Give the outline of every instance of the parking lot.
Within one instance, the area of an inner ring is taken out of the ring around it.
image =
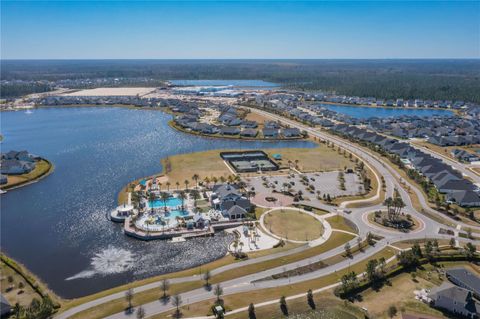
[[[304,200],[309,200],[313,202],[318,202],[317,196],[323,197],[329,195],[332,199],[339,196],[350,196],[359,194],[363,191],[363,187],[357,174],[353,173],[344,173],[344,189],[341,189],[341,184],[339,180],[339,171],[334,171],[330,172],[323,172],[315,173],[297,174],[274,176],[265,176],[248,178],[247,181],[249,188],[254,187],[256,195],[267,196],[275,191],[280,192],[288,190],[290,193],[295,194],[301,191],[303,195]]]

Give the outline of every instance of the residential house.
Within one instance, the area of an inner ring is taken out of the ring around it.
[[[466,289],[471,290],[476,298],[480,298],[480,277],[479,277],[470,271],[462,267],[457,268],[451,268],[446,271],[446,277],[454,284],[462,288]]]
[[[288,138],[301,137],[302,135],[299,129],[297,128],[286,128],[281,130],[281,134],[285,137]]]
[[[240,136],[244,137],[248,137],[252,138],[257,136],[258,135],[258,131],[255,129],[244,129],[240,132]]]
[[[466,289],[452,285],[451,283],[445,283],[440,286],[433,289],[429,295],[432,301],[432,305],[433,307],[445,310],[459,318],[463,317],[466,318],[478,318],[478,314],[480,310],[480,304],[473,299],[472,292]]]
[[[278,129],[270,128],[263,128],[262,131],[263,137],[266,138],[278,138],[279,136],[279,131]]]
[[[237,127],[221,127],[220,130],[220,134],[225,135],[238,135],[240,133],[240,129]]]

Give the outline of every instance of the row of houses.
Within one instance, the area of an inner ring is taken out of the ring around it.
[[[465,145],[480,144],[480,118],[463,118],[456,116],[437,116],[429,117],[407,116],[402,116],[394,118],[371,118],[361,121],[360,124],[366,125],[372,129],[390,135],[402,138],[426,138],[430,143],[441,146],[458,146]]]
[[[19,175],[28,173],[35,169],[36,165],[35,161],[38,157],[29,153],[26,151],[10,151],[7,153],[2,153],[0,163],[0,173],[6,175]],[[5,178],[2,178],[2,182],[6,180]]]
[[[216,120],[219,124],[213,124],[201,122],[202,112],[195,112],[190,109],[187,113],[176,116],[174,121],[180,127],[204,134],[217,134],[252,138],[256,137],[261,133],[264,138],[299,138],[303,136],[301,131],[296,128],[285,128],[275,121],[264,121],[262,130],[258,129],[259,125],[256,121],[243,119],[239,113],[238,109],[230,106],[222,105],[209,105],[209,108],[218,110],[220,114]]]
[[[383,118],[372,117],[365,119],[359,119],[335,112],[326,108],[320,104],[314,104],[312,105],[301,105],[301,107],[285,106],[282,111],[293,116],[299,120],[314,125],[320,125],[327,128],[332,127],[334,122],[341,122],[353,125],[364,125],[373,130],[382,133],[406,139],[409,138],[426,138],[430,143],[441,146],[459,146],[480,144],[480,113],[476,119],[472,116],[465,118],[454,116],[436,116],[430,117],[406,116]],[[300,110],[305,109],[311,112]]]
[[[51,106],[62,105],[131,105],[141,107],[152,107],[165,106],[167,105],[165,100],[160,98],[144,98],[136,96],[63,96],[53,95],[51,96],[46,96],[35,100],[35,103],[39,105]]]
[[[438,108],[448,108],[459,109],[470,104],[463,101],[441,100],[406,99],[401,98],[393,99],[383,99],[372,97],[364,97],[317,93],[318,94],[306,94],[303,100],[312,101],[320,101],[325,102],[358,105],[380,106],[393,107],[414,107],[421,108],[419,107]]]
[[[220,125],[216,125],[194,121],[190,118],[178,117],[175,120],[176,124],[185,129],[189,129],[195,132],[206,134],[218,134],[232,136],[238,136],[252,138],[257,137],[260,132],[264,138],[270,138],[274,139],[279,138],[299,138],[303,136],[301,131],[296,128],[289,128],[277,129],[265,128],[258,130],[253,128],[237,127],[233,127]]]
[[[330,129],[340,135],[359,141],[372,144],[388,153],[398,155],[401,160],[419,173],[432,183],[440,193],[445,194],[446,201],[467,207],[476,207],[480,206],[480,199],[478,187],[468,180],[464,178],[461,173],[442,161],[407,144],[394,139],[383,136],[365,129],[345,124],[338,124]]]

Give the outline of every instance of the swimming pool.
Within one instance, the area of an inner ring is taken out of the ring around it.
[[[166,202],[166,206],[169,207],[176,207],[181,205],[182,203],[182,201],[178,198],[174,197],[170,197]],[[149,201],[149,207],[152,208],[161,208],[165,206],[164,201],[161,199],[157,199],[153,201]]]
[[[189,215],[190,214],[186,211],[177,210],[173,210],[169,212],[168,211],[166,218],[175,219],[177,217],[184,217]]]

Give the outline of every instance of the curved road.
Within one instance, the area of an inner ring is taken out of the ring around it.
[[[251,112],[256,112],[262,115],[308,132],[311,136],[330,141],[362,159],[366,165],[373,167],[385,179],[387,196],[392,196],[394,189],[398,190],[406,205],[404,212],[410,214],[423,223],[423,227],[407,234],[394,232],[370,224],[363,216],[367,213],[384,207],[380,204],[362,208],[351,208],[352,213],[347,216],[341,213],[345,217],[351,220],[358,228],[360,237],[364,238],[369,231],[384,238],[373,247],[369,247],[362,253],[358,253],[348,260],[302,275],[274,280],[263,280],[257,283],[256,280],[269,277],[275,274],[290,270],[329,258],[344,252],[343,244],[322,254],[298,261],[237,278],[220,283],[224,291],[224,295],[286,285],[303,282],[327,275],[346,268],[353,264],[369,258],[392,243],[407,239],[420,239],[427,238],[450,239],[451,236],[438,234],[440,228],[448,229],[457,233],[456,225],[480,229],[480,228],[451,221],[447,226],[415,210],[411,202],[409,195],[399,182],[401,178],[398,172],[385,163],[377,156],[350,142],[277,115],[251,108]],[[309,249],[309,244],[286,251],[223,266],[210,271],[214,275],[248,265],[274,259],[293,254]],[[68,310],[56,316],[56,318],[67,318],[79,312],[125,296],[125,290],[83,304]],[[202,288],[198,288],[181,294],[183,305],[189,304],[214,298],[213,292]],[[164,304],[158,300],[141,305],[149,316],[174,309],[170,303]],[[417,196],[422,207],[427,211],[445,221],[445,217],[428,206],[422,192],[408,182],[404,182]],[[202,281],[201,275],[195,275],[171,279],[170,284],[192,281]],[[134,288],[135,293],[159,287],[159,281]],[[338,207],[322,204],[322,208],[332,213],[338,213]],[[107,318],[131,318],[132,315],[121,312]],[[349,242],[353,248],[357,243],[356,238]],[[465,242],[470,240],[458,238],[459,241]]]

